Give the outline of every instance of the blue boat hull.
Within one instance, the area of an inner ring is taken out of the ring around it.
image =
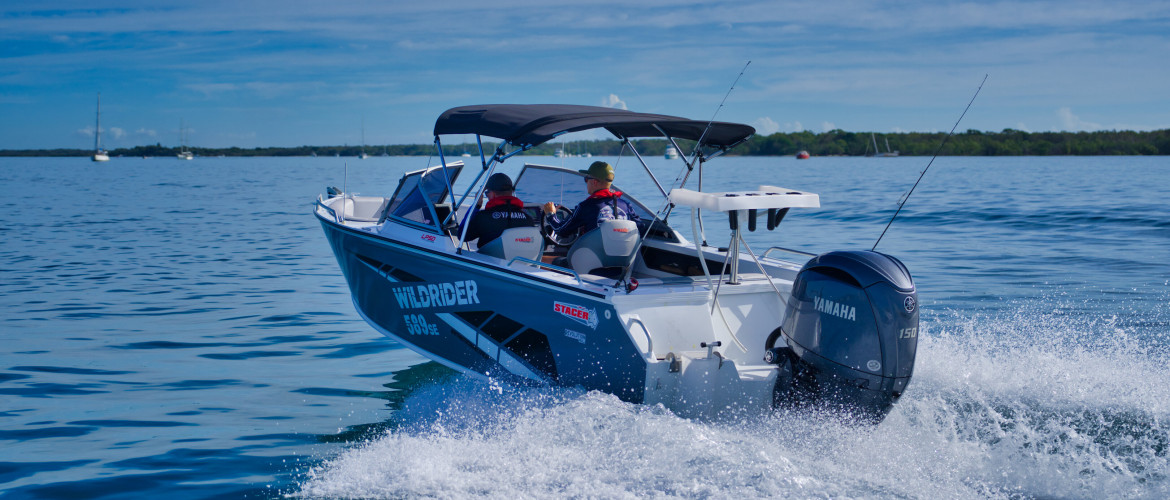
[[[611,393],[629,402],[643,402],[647,365],[629,336],[611,302],[604,295],[448,253],[395,241],[319,218],[348,284],[356,308],[366,321],[383,334],[440,363],[469,374],[493,377],[516,376],[551,384],[574,386]]]

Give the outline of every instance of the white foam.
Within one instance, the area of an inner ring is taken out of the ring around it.
[[[785,413],[714,422],[684,420],[659,407],[628,404],[606,394],[567,389],[488,386],[466,380],[414,392],[393,419],[391,432],[349,449],[308,472],[296,497],[337,497],[540,498],[549,497],[632,498],[636,497],[937,498],[1069,497],[1074,498],[1164,498],[1170,493],[1166,478],[1170,471],[1170,370],[1165,351],[1145,345],[1111,319],[1087,320],[1020,307],[993,316],[948,314],[926,320],[914,381],[891,415],[878,427],[852,427],[824,419]]]

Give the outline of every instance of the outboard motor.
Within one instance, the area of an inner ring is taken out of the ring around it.
[[[767,338],[765,361],[779,365],[780,372],[773,392],[774,406],[821,407],[842,412],[875,424],[883,420],[908,385],[912,374],[916,351],[919,319],[916,290],[909,272],[899,260],[887,255],[870,251],[838,251],[820,255],[807,262],[795,278],[784,323]],[[785,337],[786,345],[776,345],[780,336]]]

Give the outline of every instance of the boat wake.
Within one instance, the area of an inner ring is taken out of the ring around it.
[[[628,404],[607,393],[560,388],[515,387],[460,378],[415,389],[378,434],[307,471],[294,497],[526,497],[579,496],[608,498],[650,495],[673,497],[781,496],[791,498],[860,497],[977,498],[1164,498],[1170,495],[1170,359],[1162,341],[1152,342],[1126,319],[1076,317],[1048,303],[1007,308],[991,314],[950,312],[922,317],[924,330],[914,382],[886,420],[876,427],[843,425],[834,420],[787,412],[711,422],[682,419],[659,406]]]

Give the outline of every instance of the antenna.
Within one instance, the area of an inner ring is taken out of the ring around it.
[[[703,140],[708,132],[715,118],[724,105],[730,94],[750,64],[751,60],[748,60],[735,79],[717,108],[697,141],[690,161],[687,161],[684,155],[679,151],[681,157],[686,165],[686,174],[681,169],[679,176],[676,176],[675,183],[679,182],[679,177],[683,178],[679,186],[685,185],[693,168],[692,164],[701,152],[700,148]],[[626,292],[629,293],[636,287],[636,281],[633,286],[628,284],[633,271],[633,261],[624,268],[617,284],[627,283]],[[653,214],[656,220],[665,220],[670,214],[674,207],[669,201],[669,196],[667,193],[665,205]],[[706,246],[705,230],[703,227],[701,216],[697,216],[700,212],[697,208],[694,215],[698,220],[699,232],[703,234],[701,246]],[[637,154],[637,151],[630,142],[628,138],[623,138],[622,148],[619,154],[619,160],[627,145]],[[646,239],[639,238],[637,245],[633,253],[637,256]],[[701,192],[702,186],[702,170],[700,167],[699,182],[699,189]],[[674,145],[678,145],[668,134],[667,139]],[[648,174],[650,167],[646,167]],[[649,175],[654,179],[653,173]],[[665,214],[659,218],[660,213]],[[705,271],[707,266],[702,266]],[[658,131],[662,132],[661,127]],[[670,185],[673,189],[674,184]]]
[[[701,146],[706,135],[708,133],[715,118],[724,105],[727,99],[750,64],[752,60],[748,60],[735,79],[718,106],[695,145],[690,162],[686,162],[688,169],[692,168],[692,164],[701,152]],[[699,218],[698,223],[702,239],[701,246],[707,246],[705,230],[701,216]],[[702,191],[702,170],[700,162],[700,167],[698,179],[698,190]],[[684,179],[683,183],[689,175],[689,169],[687,175]]]
[[[936,151],[914,184],[902,199],[897,209],[870,250],[873,251],[884,236],[896,218],[911,195],[939,154],[949,138],[953,135],[955,130],[971,106],[981,90],[988,77],[986,73],[983,79],[966,107],[948,134],[944,137]]]

